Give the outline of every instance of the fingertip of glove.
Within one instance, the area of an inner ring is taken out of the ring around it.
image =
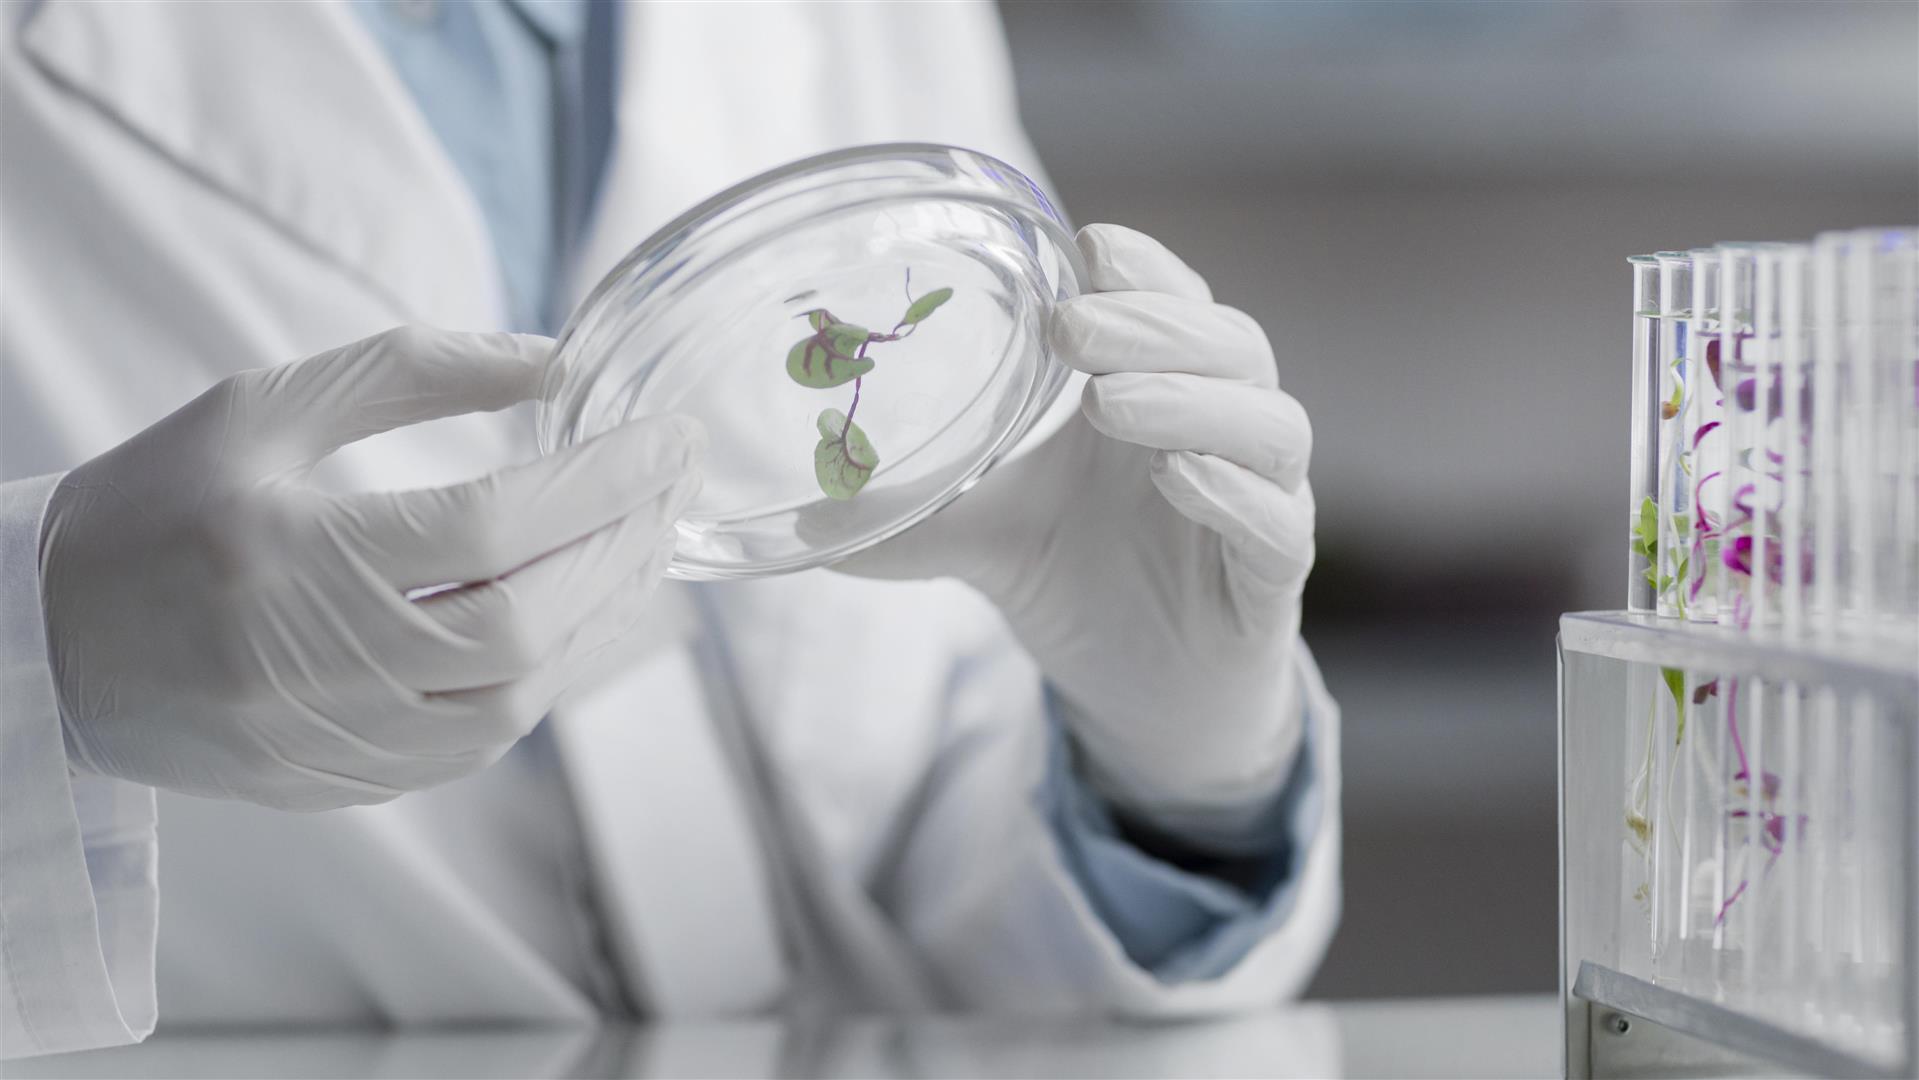
[[[557,354],[554,339],[534,334],[503,332],[497,335],[502,355],[509,358],[524,370],[528,388],[527,395],[536,399],[548,393],[548,377],[553,368],[553,361]]]
[[[1092,376],[1087,380],[1081,396],[1081,407],[1089,422],[1098,430],[1111,437],[1121,438],[1134,419],[1132,388],[1137,380],[1128,372]]]
[[[703,460],[709,444],[709,435],[707,427],[701,420],[687,414],[674,414],[667,419],[675,434],[682,444],[682,464],[695,467]]]
[[[538,335],[499,331],[459,331],[420,326],[400,328],[396,342],[402,349],[414,349],[437,358],[451,369],[472,374],[483,373],[504,388],[510,386],[516,400],[539,397],[553,353],[554,340]]]
[[[1159,291],[1195,299],[1211,300],[1211,291],[1201,275],[1163,243],[1140,231],[1116,224],[1098,223],[1083,227],[1075,240],[1087,262],[1092,291]]]
[[[684,415],[674,415],[666,418],[667,462],[681,474],[673,489],[677,496],[682,487],[691,486],[691,490],[685,495],[688,500],[697,492],[703,464],[709,443],[707,428],[699,419]]]
[[[498,335],[502,340],[502,345],[527,362],[543,368],[548,364],[556,352],[554,339],[538,334],[512,332],[504,332]]]
[[[1082,254],[1093,267],[1111,267],[1117,253],[1143,248],[1162,247],[1149,236],[1133,228],[1111,223],[1094,223],[1083,226],[1075,238]]]
[[[1061,302],[1054,306],[1049,317],[1046,330],[1047,344],[1057,353],[1070,356],[1084,352],[1094,337],[1100,314],[1090,302],[1096,298],[1090,295]]]
[[[675,516],[695,499],[703,487],[703,474],[696,468],[690,468],[675,481],[669,490],[668,503]]]

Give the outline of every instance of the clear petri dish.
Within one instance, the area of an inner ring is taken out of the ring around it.
[[[898,534],[961,495],[1019,442],[1057,396],[1068,374],[1046,347],[1044,331],[1051,306],[1084,290],[1085,269],[1067,223],[1035,182],[1005,163],[973,151],[931,144],[888,144],[837,151],[772,170],[715,196],[658,231],[614,268],[572,314],[559,339],[538,415],[540,447],[549,454],[635,418],[678,412],[703,420],[709,435],[702,492],[682,516],[668,576],[688,580],[751,578],[828,564]]]

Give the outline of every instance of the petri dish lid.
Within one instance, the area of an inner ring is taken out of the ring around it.
[[[774,169],[714,196],[650,236],[603,279],[568,319],[547,376],[538,413],[539,445],[549,454],[635,418],[673,413],[694,416],[709,429],[703,489],[681,518],[668,576],[685,580],[746,579],[828,564],[896,535],[960,496],[1016,445],[1055,400],[1069,373],[1047,349],[1044,332],[1052,305],[1083,292],[1086,272],[1067,223],[1035,182],[1004,162],[973,151],[931,144],[887,144],[836,151]]]

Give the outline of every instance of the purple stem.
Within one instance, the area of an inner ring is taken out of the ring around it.
[[[1733,892],[1722,905],[1715,920],[1715,927],[1722,925],[1731,906],[1743,894],[1749,883],[1749,879],[1742,879]],[[1762,870],[1762,877],[1769,875],[1778,857],[1778,852],[1774,852],[1768,859],[1765,866]]]
[[[1727,722],[1730,735],[1740,769],[1739,775],[1751,776],[1747,758],[1737,723],[1737,708],[1740,683],[1739,679],[1732,679],[1727,689],[1726,698]]]
[[[1715,470],[1700,477],[1693,489],[1694,506],[1697,514],[1696,525],[1699,532],[1707,536],[1716,535],[1718,527],[1704,507],[1703,490],[1705,484],[1721,476],[1721,471]]]
[[[840,434],[840,442],[844,444],[848,436],[860,399],[863,377],[856,377],[854,397],[847,413],[845,423]]]
[[[1715,928],[1722,925],[1731,907],[1743,893],[1749,884],[1748,880],[1741,880],[1731,895],[1723,903],[1714,921]]]
[[[905,323],[900,321],[887,334],[869,334],[867,340],[861,344],[855,355],[854,359],[864,359],[869,346],[876,342],[893,342],[903,339],[917,329],[917,324],[907,330],[906,334],[900,334],[899,330]],[[846,415],[846,420],[839,437],[840,444],[845,444],[859,404],[864,377],[855,377],[855,393]],[[910,289],[910,266],[907,270],[905,283],[909,305],[912,300]],[[821,331],[821,336],[823,343],[826,335]]]
[[[1732,524],[1736,526],[1750,522],[1754,516],[1752,501],[1756,491],[1756,485],[1752,483],[1747,483],[1740,486],[1736,491],[1732,500],[1732,506],[1741,513],[1740,519]]]
[[[843,446],[846,442],[860,399],[863,382],[863,376],[855,378],[855,392],[846,417],[839,439]],[[876,335],[870,337],[862,343],[856,354],[855,359],[864,359],[868,348],[875,340],[891,340],[891,338]]]

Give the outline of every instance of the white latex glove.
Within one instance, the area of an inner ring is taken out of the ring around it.
[[[885,577],[959,576],[992,598],[1059,693],[1093,781],[1109,798],[1169,828],[1225,828],[1265,807],[1282,784],[1300,739],[1303,718],[1293,678],[1301,590],[1314,558],[1314,502],[1306,477],[1312,432],[1303,406],[1280,390],[1272,346],[1251,317],[1213,302],[1206,282],[1163,246],[1132,229],[1094,224],[1077,238],[1090,267],[1092,293],[1060,305],[1049,332],[1059,359],[1089,375],[1079,412],[1045,445],[989,474],[976,489],[907,533],[842,565],[848,572]]]
[[[443,489],[326,496],[301,479],[331,450],[383,430],[454,414],[500,409],[536,394],[552,343],[541,337],[400,328],[294,364],[239,373],[57,483],[41,533],[42,603],[69,753],[76,767],[152,786],[303,811],[382,801],[489,765],[535,724],[589,654],[637,620],[672,550],[671,524],[697,487],[702,431],[676,417],[627,425],[561,454]],[[409,589],[474,582],[409,600]]]

